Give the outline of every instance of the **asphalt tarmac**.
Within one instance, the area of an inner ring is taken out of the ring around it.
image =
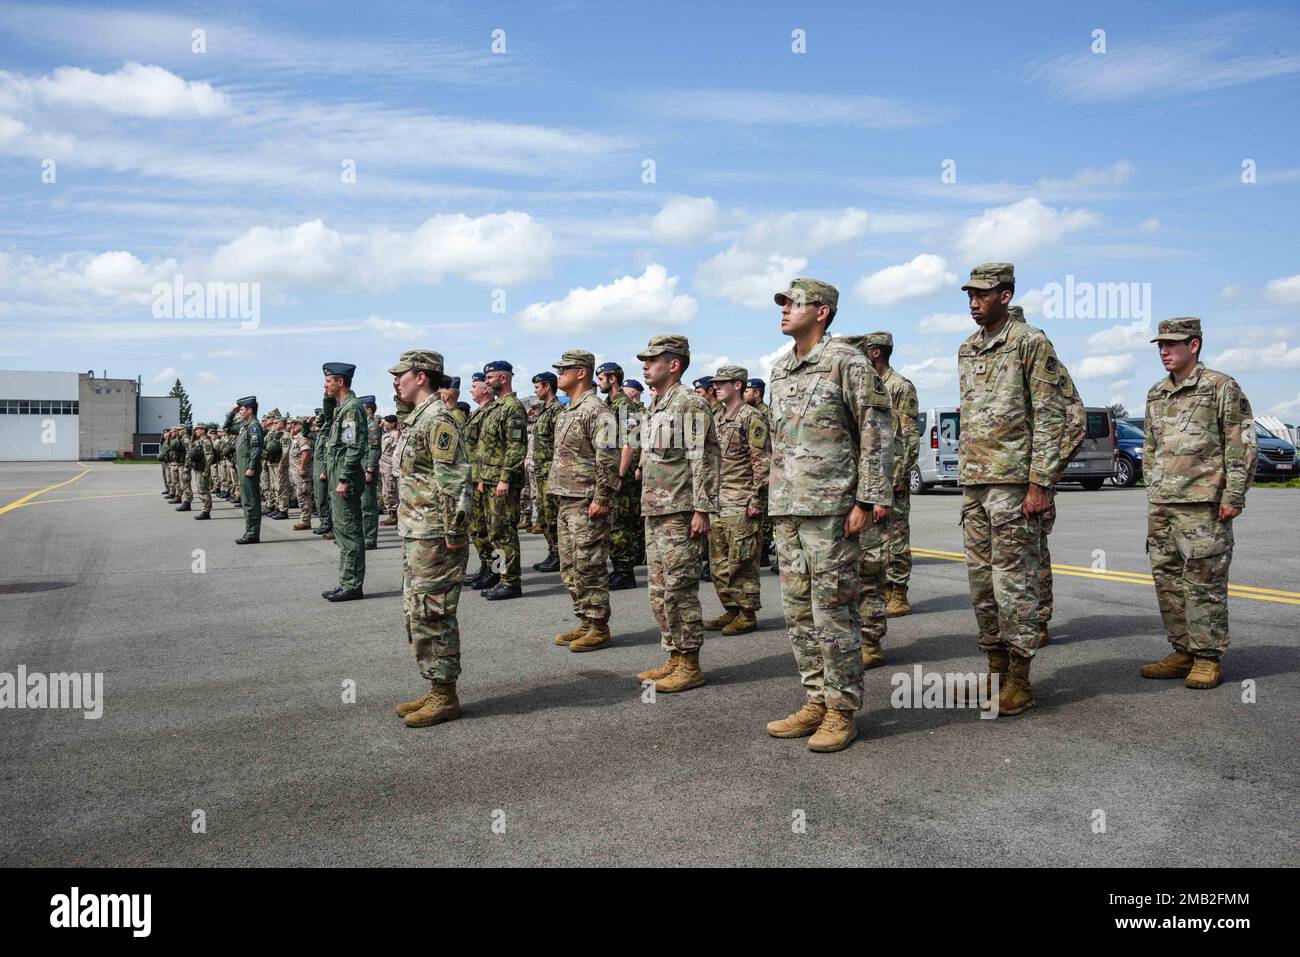
[[[1232,639],[1222,686],[1209,692],[1140,678],[1138,666],[1167,652],[1144,551],[1144,490],[1062,488],[1051,552],[1058,567],[1052,643],[1037,656],[1031,674],[1040,705],[1023,715],[982,721],[975,710],[892,708],[893,676],[980,669],[961,550],[958,492],[936,492],[913,499],[913,615],[889,622],[886,666],[868,673],[858,741],[841,754],[811,754],[804,740],[772,740],[763,725],[798,708],[803,699],[781,616],[778,578],[764,571],[760,632],[705,641],[706,687],[645,702],[633,673],[663,660],[645,588],[613,593],[613,647],[579,656],[551,642],[575,621],[559,576],[530,570],[545,552],[540,536],[523,535],[524,598],[492,603],[467,590],[461,601],[463,719],[435,728],[407,730],[391,708],[424,692],[402,626],[400,549],[394,529],[381,529],[380,550],[367,553],[366,601],[330,605],[319,594],[336,582],[336,545],[264,518],[261,545],[240,547],[241,513],[220,499],[208,523],[165,504],[157,465],[0,464],[0,673],[103,673],[102,718],[69,709],[0,709],[0,865],[831,865],[1296,866],[1299,573],[1296,490],[1253,489],[1236,527],[1233,586],[1230,604]],[[721,611],[711,584],[700,585],[706,617]]]

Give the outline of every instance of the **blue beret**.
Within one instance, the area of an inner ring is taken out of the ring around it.
[[[495,371],[503,371],[513,373],[513,367],[508,361],[502,360],[495,360],[486,364],[483,369],[484,373]]]
[[[365,396],[361,396],[357,399],[362,405],[377,406],[376,397],[373,395],[367,395]]]
[[[351,380],[355,374],[356,366],[352,364],[337,362],[329,362],[323,364],[323,372],[328,375],[336,375]]]
[[[765,384],[764,380],[757,378],[752,378],[748,380],[747,385],[761,390],[765,389]]]
[[[242,407],[251,407],[249,408],[257,407],[258,401],[256,396],[248,396],[237,400],[236,405]]]
[[[597,374],[616,372],[621,375],[624,371],[618,363],[611,361],[604,362],[595,370]]]
[[[644,391],[644,385],[636,379],[630,379],[625,381],[624,385],[639,391]]]
[[[693,384],[693,388],[698,389],[711,387],[713,377],[710,375],[704,376],[695,380]]]
[[[548,383],[553,386],[557,385],[558,379],[554,372],[544,371],[535,375],[531,380],[533,383],[544,382]]]
[[[396,424],[398,420],[396,415],[391,414],[384,416],[384,421],[391,423]]]
[[[318,416],[322,415],[323,413],[323,408],[317,408],[315,409],[314,410],[314,414]]]
[[[461,384],[460,377],[451,377],[447,379],[444,388],[459,389]]]
[[[472,381],[481,382],[485,382],[485,374],[482,372],[474,372],[471,377]]]

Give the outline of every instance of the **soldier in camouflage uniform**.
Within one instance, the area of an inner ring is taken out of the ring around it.
[[[1162,622],[1173,651],[1163,660],[1141,667],[1143,677],[1161,679],[1184,678],[1186,688],[1210,689],[1222,682],[1221,662],[1229,644],[1228,609],[1228,578],[1234,544],[1233,521],[1244,509],[1246,493],[1253,478],[1258,446],[1250,404],[1234,378],[1206,367],[1200,360],[1203,343],[1200,319],[1191,316],[1162,321],[1154,340],[1167,373],[1148,392],[1145,414],[1144,468],[1148,484],[1148,523],[1147,544]]]
[[[892,501],[893,439],[888,394],[860,350],[828,334],[838,306],[838,292],[833,286],[812,278],[797,278],[773,297],[782,310],[781,331],[794,339],[794,347],[776,362],[770,376],[772,401],[772,456],[769,511],[774,516],[785,620],[807,700],[798,712],[766,725],[770,736],[785,738],[810,736],[809,750],[832,753],[848,746],[858,735],[853,715],[863,704],[863,666],[860,612],[860,536],[865,533],[880,541]]]
[[[610,561],[614,570],[609,579],[610,590],[630,589],[637,586],[634,571],[637,559],[637,528],[640,522],[637,506],[642,491],[635,477],[636,447],[628,442],[620,444],[620,458],[618,468],[618,490],[615,497],[611,527]],[[622,436],[630,437],[640,426],[632,403],[623,391],[624,371],[616,362],[605,362],[597,370],[597,382],[608,406],[615,415],[616,422]]]
[[[494,587],[500,581],[499,573],[495,570],[488,529],[486,496],[481,487],[480,474],[481,467],[479,451],[481,429],[494,401],[491,391],[487,388],[485,373],[475,372],[471,382],[471,395],[478,407],[467,418],[465,429],[467,449],[471,465],[471,482],[474,499],[474,508],[471,518],[470,535],[480,562],[478,572],[466,583],[475,590]]]
[[[190,461],[190,450],[192,443],[191,426],[182,423],[179,430],[179,435],[175,445],[176,450],[177,478],[179,489],[178,496],[181,503],[175,510],[180,511],[191,511],[193,494],[192,483],[192,471]]]
[[[289,510],[294,503],[291,463],[292,430],[291,425],[292,419],[283,416],[277,426],[279,432],[278,437],[282,451],[281,457],[274,470],[272,478],[276,485],[277,497],[281,505],[282,519],[289,519]]]
[[[633,417],[628,423],[628,432],[624,447],[629,450],[621,455],[620,468],[627,468],[626,474],[621,476],[620,481],[632,481],[630,503],[634,516],[631,526],[633,531],[634,566],[646,565],[645,528],[640,508],[641,496],[641,482],[638,464],[640,424],[646,416],[647,408],[641,399],[646,390],[641,382],[629,379],[625,381],[624,393],[631,402]]]
[[[868,334],[865,340],[868,359],[890,395],[894,433],[894,471],[892,477],[894,500],[888,527],[885,531],[885,548],[887,557],[886,584],[887,615],[895,617],[911,614],[912,609],[907,597],[912,565],[910,542],[910,497],[909,476],[917,461],[919,452],[918,399],[914,385],[889,365],[893,347],[893,335],[886,331]]]
[[[170,429],[165,429],[160,435],[158,449],[158,458],[161,468],[163,487],[162,495],[166,498],[170,496],[170,485],[168,471],[168,464],[164,454],[170,438]]]
[[[1066,408],[1059,360],[1048,337],[1034,326],[1010,321],[1008,307],[1015,289],[1014,268],[1011,263],[986,263],[972,269],[966,290],[972,317],[980,328],[959,347],[961,430],[958,473],[964,489],[962,520],[969,583],[979,631],[979,646],[988,656],[989,670],[1000,682],[998,714],[1017,715],[1036,704],[1029,678],[1030,664],[1038,643],[1041,516],[1051,503],[1050,488],[1061,470]]]
[[[377,412],[376,396],[367,395],[358,398],[366,414],[366,449],[363,461],[364,473],[364,483],[361,497],[364,550],[373,550],[377,548],[380,507],[379,502],[379,492],[380,478],[379,463],[382,453],[382,431]]]
[[[322,593],[322,597],[332,602],[364,599],[365,562],[362,505],[365,457],[369,447],[366,413],[351,387],[356,366],[346,363],[332,362],[323,364],[326,394],[337,402],[329,437],[326,444],[324,461],[329,497],[333,514],[333,534],[339,550],[339,585]]]
[[[495,398],[491,410],[483,420],[478,442],[479,476],[487,508],[488,531],[494,563],[499,564],[500,583],[482,591],[487,600],[508,600],[522,595],[518,528],[520,495],[525,478],[524,461],[526,454],[526,413],[512,386],[513,366],[505,360],[496,360],[483,367],[487,385]]]
[[[558,549],[557,502],[549,497],[549,473],[554,455],[556,424],[563,407],[556,398],[557,378],[554,372],[542,372],[533,377],[534,390],[540,404],[533,430],[532,458],[535,480],[538,517],[548,548],[547,557],[533,565],[534,571],[551,572],[562,570]],[[590,375],[587,381],[591,386]]]
[[[442,402],[449,410],[463,431],[467,425],[469,416],[459,408],[460,391],[461,385],[459,377],[444,377],[443,382],[447,384],[439,390],[439,396]]]
[[[332,523],[332,509],[326,471],[326,456],[325,449],[332,426],[333,414],[337,404],[333,398],[326,397],[321,408],[316,410],[316,427],[312,449],[312,471],[315,479],[314,490],[314,503],[320,517],[319,527],[312,532],[327,540],[333,540]]]
[[[595,355],[582,350],[568,350],[553,367],[559,371],[557,383],[570,399],[564,408],[551,398],[558,413],[554,419],[554,449],[545,484],[557,513],[558,550],[562,580],[571,597],[578,626],[556,636],[555,642],[575,652],[590,652],[611,644],[607,557],[610,541],[610,515],[615,493],[619,452],[615,414],[599,397],[593,385]]]
[[[760,412],[771,427],[771,409],[764,400],[766,385],[765,381],[759,378],[749,378],[744,391],[744,402]],[[774,524],[770,515],[765,514],[762,520],[762,544],[759,567],[768,567],[772,562],[774,534]]]
[[[759,411],[743,402],[742,394],[748,379],[748,371],[738,366],[722,366],[711,380],[724,410],[714,418],[720,449],[719,515],[710,525],[709,546],[713,582],[725,613],[704,623],[705,630],[730,635],[749,633],[757,629],[756,615],[761,606],[759,563],[761,548],[761,524],[767,510],[768,484],[771,446],[768,421]]]
[[[235,453],[235,467],[241,482],[240,502],[245,522],[244,536],[237,540],[237,544],[259,543],[260,539],[260,527],[262,515],[260,489],[258,484],[264,445],[263,429],[257,417],[258,404],[256,395],[239,399],[228,415],[223,428],[229,433],[237,433]]]
[[[397,522],[397,478],[394,469],[394,459],[393,455],[399,435],[400,425],[396,415],[384,416],[381,422],[381,453],[379,463],[380,487],[380,504],[385,516],[379,523],[385,526],[395,526]]]
[[[212,506],[212,468],[216,460],[216,455],[210,433],[216,428],[206,423],[199,423],[194,428],[194,436],[189,453],[189,464],[196,481],[202,511],[194,518],[198,520],[209,520]]]
[[[264,422],[266,449],[261,480],[264,498],[269,506],[266,516],[277,521],[288,518],[287,500],[282,500],[280,493],[279,470],[282,461],[288,453],[284,445],[284,434],[282,430],[282,418],[278,409],[273,409]]]
[[[422,677],[431,683],[430,691],[420,698],[396,706],[407,727],[426,727],[461,717],[456,685],[461,669],[457,610],[468,554],[468,526],[471,507],[470,468],[460,427],[435,390],[442,381],[443,356],[427,349],[404,352],[398,362],[388,370],[394,377],[395,400],[404,420],[395,451],[399,484],[398,530],[403,542],[403,607],[407,636]]]
[[[163,467],[164,478],[167,488],[164,497],[169,503],[179,504],[179,489],[174,477],[172,447],[176,429],[167,429],[160,438],[159,457]]]
[[[721,407],[712,385],[712,375],[706,375],[694,380],[692,387],[694,392],[707,403],[711,415],[716,419]],[[706,547],[703,555],[700,573],[700,581],[712,582],[710,562],[710,556]]]
[[[313,441],[309,430],[313,420],[309,417],[295,420],[291,427],[292,438],[290,448],[290,472],[300,510],[299,520],[293,526],[293,530],[310,530],[315,509],[315,474],[313,470]]]
[[[670,657],[662,666],[637,674],[641,681],[654,681],[657,692],[682,692],[706,683],[698,659],[703,640],[703,625],[698,590],[700,560],[713,516],[717,515],[720,454],[715,424],[707,404],[679,381],[689,362],[688,338],[678,335],[652,336],[646,349],[637,355],[643,364],[643,376],[656,394],[643,428],[640,455],[642,479],[642,513],[645,517],[650,603],[661,632],[661,645]]]

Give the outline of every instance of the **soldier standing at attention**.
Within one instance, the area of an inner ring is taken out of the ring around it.
[[[566,408],[553,401],[558,413],[554,419],[554,452],[546,482],[557,517],[558,550],[562,580],[571,597],[578,626],[555,637],[556,643],[579,653],[603,648],[611,643],[607,557],[610,541],[610,514],[615,492],[620,451],[615,414],[598,396],[593,385],[595,358],[591,352],[569,349],[553,367],[558,370],[558,385],[570,399]]]
[[[541,561],[533,565],[534,571],[551,572],[562,570],[558,549],[557,503],[549,497],[548,481],[555,448],[556,422],[563,409],[556,396],[558,382],[556,374],[548,371],[536,374],[532,380],[540,404],[533,430],[533,447],[532,454],[535,479],[538,518],[548,547],[548,555]],[[587,388],[592,388],[590,373],[587,378]]]
[[[312,452],[312,473],[315,481],[314,498],[316,509],[320,517],[320,525],[313,533],[321,535],[323,539],[333,540],[332,525],[332,509],[326,471],[326,447],[332,426],[333,414],[336,404],[334,400],[327,397],[323,402],[322,408],[316,410],[317,423]]]
[[[395,526],[397,522],[397,480],[394,471],[394,460],[393,455],[400,429],[399,421],[396,415],[387,415],[380,421],[381,433],[381,452],[379,462],[380,488],[380,504],[385,516],[379,523],[385,526]]]
[[[848,746],[858,735],[853,715],[863,704],[863,666],[860,615],[860,533],[887,521],[892,499],[892,426],[887,393],[860,350],[828,333],[838,307],[838,291],[826,282],[797,277],[773,299],[782,308],[781,329],[795,344],[772,368],[772,461],[769,511],[774,517],[785,620],[807,700],[798,712],[766,725],[770,736],[786,738],[811,736],[809,750],[832,753]]]
[[[280,503],[281,519],[289,518],[289,509],[293,504],[293,482],[291,465],[292,457],[291,453],[293,432],[291,419],[283,416],[277,424],[279,432],[278,436],[282,449],[281,457],[273,474],[273,480],[276,484],[277,494]]]
[[[890,366],[894,339],[889,331],[869,333],[865,338],[866,353],[875,373],[883,382],[890,398],[894,436],[894,469],[892,480],[894,499],[888,526],[884,531],[887,561],[886,572],[886,596],[888,618],[903,616],[913,612],[907,596],[912,566],[912,555],[910,545],[910,473],[916,464],[919,452],[918,399],[914,384]]]
[[[1187,688],[1212,689],[1222,681],[1221,661],[1229,645],[1227,590],[1234,538],[1232,521],[1241,513],[1254,472],[1258,447],[1250,403],[1232,377],[1207,368],[1200,360],[1203,344],[1201,321],[1191,316],[1162,321],[1154,340],[1167,373],[1148,392],[1145,414],[1144,466],[1148,483],[1148,546],[1158,602],[1171,653],[1161,661],[1141,667],[1143,677],[1157,679],[1185,678]]]
[[[468,528],[471,505],[470,468],[460,428],[436,390],[442,380],[443,356],[430,350],[406,351],[389,371],[394,377],[395,401],[405,420],[394,451],[399,479],[398,527],[403,546],[403,609],[408,639],[422,677],[432,683],[429,691],[418,699],[398,705],[396,710],[409,728],[426,727],[461,717],[456,685],[460,671],[460,640],[457,616],[458,604],[468,553]]]
[[[193,484],[190,459],[190,451],[192,443],[191,426],[187,424],[182,424],[178,443],[177,470],[180,486],[180,504],[174,511],[192,511]]]
[[[747,382],[743,395],[745,403],[759,411],[771,427],[771,409],[764,400],[766,384],[761,378],[750,378]],[[772,549],[774,534],[774,524],[770,515],[765,514],[762,521],[762,548],[759,563],[761,567],[769,567],[772,563]]]
[[[293,530],[310,530],[312,526],[312,518],[314,510],[314,496],[315,478],[312,468],[312,450],[313,446],[310,430],[313,420],[309,417],[296,419],[291,427],[292,438],[290,449],[290,472],[300,510],[299,521],[294,524]]]
[[[274,519],[278,515],[279,508],[275,484],[271,479],[273,467],[278,464],[282,451],[279,441],[279,435],[275,425],[279,416],[278,408],[273,408],[261,421],[263,432],[263,448],[262,467],[259,479],[259,486],[264,504],[264,516]]]
[[[644,387],[638,380],[625,380],[623,391],[636,408],[643,411],[642,398]]]
[[[240,482],[240,502],[245,522],[244,536],[237,540],[237,544],[259,543],[260,539],[260,527],[262,512],[259,480],[263,447],[263,430],[257,418],[258,405],[256,395],[239,399],[228,415],[224,426],[227,432],[237,431],[235,466]],[[242,426],[236,424],[236,414],[242,422]]]
[[[766,516],[771,446],[768,421],[760,412],[743,402],[742,394],[749,376],[746,369],[736,366],[723,366],[712,379],[712,385],[724,409],[715,419],[720,449],[719,515],[710,525],[709,546],[713,582],[725,613],[704,623],[704,629],[730,635],[749,633],[757,629],[756,615],[761,606],[759,575],[762,519]]]
[[[468,415],[463,412],[459,406],[460,389],[461,385],[459,377],[444,377],[442,381],[446,384],[439,391],[440,400],[450,410],[463,432],[468,422]]]
[[[161,467],[163,484],[164,486],[162,494],[165,498],[170,497],[170,485],[168,473],[168,465],[165,455],[170,437],[170,428],[162,432],[159,440],[158,457]]]
[[[613,413],[620,433],[618,473],[618,489],[615,496],[610,532],[610,559],[613,571],[609,578],[609,590],[623,590],[637,587],[634,571],[637,557],[637,527],[639,519],[635,503],[641,492],[635,476],[636,448],[625,440],[636,430],[638,421],[632,402],[626,395],[623,388],[625,374],[621,366],[612,361],[601,364],[596,370],[599,389],[606,397],[605,401]]]
[[[959,447],[959,477],[964,489],[962,520],[969,584],[979,631],[979,646],[988,656],[990,674],[1000,676],[999,715],[1018,715],[1035,704],[1028,672],[1039,641],[1039,577],[1041,561],[1041,515],[1051,504],[1050,487],[1061,470],[1066,405],[1061,386],[1060,362],[1047,335],[1034,327],[1010,320],[1008,308],[1015,289],[1014,268],[1011,263],[987,263],[974,267],[965,286],[972,318],[980,327],[959,349],[961,437]]]
[[[654,680],[657,692],[676,693],[705,684],[698,658],[703,641],[703,623],[698,591],[700,557],[707,542],[712,516],[717,514],[720,455],[715,424],[705,401],[681,384],[681,378],[689,363],[689,341],[681,335],[653,336],[640,354],[645,382],[656,392],[656,399],[649,410],[641,444],[642,512],[645,517],[650,603],[661,633],[661,645],[670,657],[662,666],[636,675],[642,681]]]
[[[494,398],[492,409],[483,421],[479,438],[480,483],[486,500],[489,538],[493,556],[500,556],[500,583],[482,591],[487,600],[507,600],[522,596],[518,528],[520,495],[524,479],[524,461],[526,454],[526,412],[513,391],[513,366],[505,360],[496,360],[484,366],[486,383]]]
[[[474,500],[470,534],[479,558],[480,566],[474,577],[469,580],[468,586],[476,590],[493,587],[500,582],[499,573],[493,568],[495,563],[488,532],[487,502],[481,479],[480,440],[483,423],[493,406],[494,398],[486,383],[486,375],[482,372],[474,372],[471,383],[471,396],[478,406],[466,421],[465,432],[467,451],[471,465],[471,483]]]
[[[621,457],[627,460],[626,473],[621,480],[633,483],[630,501],[633,514],[631,526],[633,530],[634,566],[646,565],[645,530],[641,509],[641,478],[638,464],[639,456],[640,426],[648,410],[641,400],[646,390],[642,383],[636,380],[626,380],[624,392],[631,400],[634,418],[629,421],[625,445],[630,450]],[[624,467],[621,459],[619,467]],[[635,585],[635,578],[630,581]]]
[[[210,436],[215,427],[205,423],[200,423],[194,427],[194,438],[189,452],[190,465],[195,477],[202,510],[194,519],[199,520],[209,520],[212,503],[212,478],[211,469],[217,457]]]
[[[379,463],[382,453],[382,431],[377,414],[376,396],[366,395],[358,399],[366,414],[366,451],[363,459],[364,481],[361,499],[363,536],[365,550],[375,550],[377,546],[380,507],[379,502],[380,480]]]
[[[322,365],[326,394],[338,403],[324,455],[331,506],[333,513],[333,532],[339,551],[339,584],[333,589],[322,592],[322,596],[333,602],[356,600],[364,597],[365,564],[361,501],[365,482],[363,465],[368,447],[366,414],[351,387],[355,365],[331,361]]]

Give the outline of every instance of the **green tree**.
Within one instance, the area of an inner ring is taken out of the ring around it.
[[[179,399],[179,419],[182,424],[188,425],[192,425],[192,407],[188,395],[179,378],[177,378],[174,385],[168,394]]]
[[[1119,402],[1117,402],[1107,406],[1116,419],[1121,419],[1128,416],[1127,410],[1123,404]]]

